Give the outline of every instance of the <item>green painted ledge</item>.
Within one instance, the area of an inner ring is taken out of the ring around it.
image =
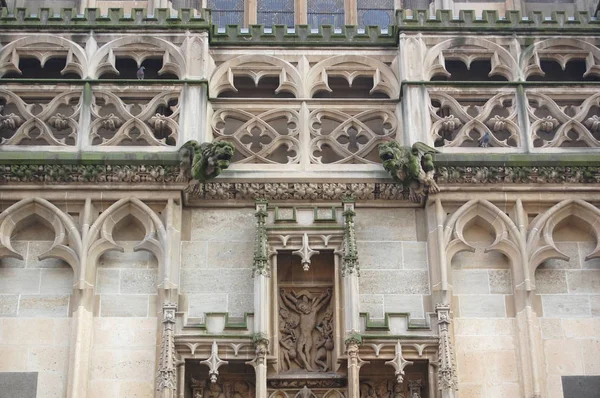
[[[475,153],[471,154],[450,154],[436,153],[434,156],[435,167],[454,166],[527,166],[531,167],[550,166],[600,166],[600,152],[590,153],[579,153],[544,153],[528,154],[524,153],[514,154]]]
[[[152,153],[138,152],[63,152],[41,151],[0,151],[0,164],[26,164],[39,165],[43,164],[64,165],[156,165],[176,166],[179,165],[179,155],[177,151],[169,152]]]

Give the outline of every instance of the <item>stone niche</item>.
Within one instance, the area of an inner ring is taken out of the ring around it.
[[[384,364],[384,361],[371,361],[371,363],[363,366],[360,372],[360,398],[429,398],[428,371],[428,366],[427,361],[414,361],[414,364],[406,367],[402,383],[397,383],[393,368]]]
[[[207,367],[197,362],[186,362],[186,380],[188,380],[189,388],[186,388],[186,398],[255,398],[255,376],[252,367],[248,366],[242,361],[230,361],[228,365],[219,369],[219,375],[215,383],[211,382],[208,369]]]
[[[323,252],[312,257],[308,270],[304,270],[300,257],[284,251],[277,255],[277,284],[276,289],[278,344],[278,370],[269,376],[269,396],[293,397],[297,396],[318,397],[335,397],[345,393],[346,377],[345,373],[336,372],[335,360],[336,340],[335,327],[338,316],[336,312],[336,290],[334,257],[333,252]]]

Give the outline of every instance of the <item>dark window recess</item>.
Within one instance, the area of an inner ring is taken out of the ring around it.
[[[357,10],[359,26],[363,27],[375,25],[385,28],[394,23],[394,0],[357,0]]]
[[[344,0],[308,0],[308,23],[313,29],[323,25],[332,25],[335,27],[340,27],[345,24],[344,9]]]
[[[100,79],[137,79],[137,75],[138,67],[136,61],[130,58],[117,58],[115,64],[116,68],[119,72],[119,75],[107,72],[100,76]],[[157,58],[153,59],[147,59],[143,61],[141,65],[145,67],[144,72],[144,79],[179,79],[176,75],[170,73],[166,73],[159,75],[157,71],[161,70],[163,65],[162,58]]]
[[[504,76],[498,75],[489,76],[491,69],[491,62],[488,60],[480,60],[471,62],[469,70],[464,62],[457,60],[446,60],[445,64],[446,70],[451,74],[450,78],[442,75],[434,75],[431,79],[431,81],[508,81]]]
[[[402,9],[420,10],[424,10],[429,9],[429,5],[434,1],[432,0],[403,0],[402,5]]]
[[[228,25],[244,25],[244,0],[208,0],[207,7],[211,10],[212,22],[220,27],[224,27]]]
[[[262,77],[256,86],[254,80],[246,76],[234,76],[234,85],[238,91],[227,91],[223,92],[218,95],[219,98],[296,98],[291,92],[282,91],[276,94],[275,90],[280,86],[279,77],[273,76],[268,76]]]
[[[564,71],[558,62],[550,60],[541,60],[540,65],[542,70],[545,74],[544,76],[532,75],[527,78],[528,81],[600,81],[600,77],[596,76],[591,76],[583,77],[587,69],[585,60],[572,60],[567,63]]]
[[[258,0],[258,9],[257,22],[268,27],[277,24],[290,26],[290,27],[294,26],[294,0]]]
[[[51,58],[46,61],[44,67],[42,67],[40,61],[34,58],[21,58],[19,64],[19,69],[22,71],[22,75],[15,72],[11,72],[4,75],[3,78],[23,78],[42,79],[46,78],[61,79],[80,79],[81,77],[74,73],[61,74],[61,71],[66,67],[66,58]]]
[[[328,84],[332,91],[330,92],[323,90],[316,92],[313,96],[313,98],[390,98],[387,94],[378,91],[370,93],[374,85],[373,77],[358,77],[354,79],[351,87],[348,81],[342,77],[329,77],[328,79]]]
[[[564,398],[597,398],[600,390],[600,376],[562,376],[562,383]]]

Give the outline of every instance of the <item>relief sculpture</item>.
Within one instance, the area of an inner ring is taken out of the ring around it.
[[[208,379],[205,383],[200,381],[193,380],[193,398],[255,398],[255,390],[253,385],[245,381],[240,380],[234,381],[228,381],[221,383],[211,383]]]
[[[330,368],[328,361],[328,352],[333,350],[333,315],[331,310],[328,306],[332,296],[332,288],[321,291],[312,289],[299,291],[280,289],[280,295],[281,299],[279,312],[281,357],[282,367],[284,371],[298,370],[327,372]]]
[[[360,398],[408,398],[403,385],[391,380],[374,380],[372,381],[363,381],[360,385]]]

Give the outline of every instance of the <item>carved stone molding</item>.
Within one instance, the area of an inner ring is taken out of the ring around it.
[[[211,350],[211,354],[209,358],[199,363],[209,366],[209,375],[211,383],[216,383],[218,375],[219,374],[218,370],[222,365],[226,365],[230,362],[224,361],[218,356],[218,345],[216,341],[213,341]]]
[[[449,328],[450,322],[450,304],[436,304],[436,311],[438,318],[439,340],[439,346],[438,353],[439,357],[438,362],[438,382],[440,390],[452,390],[457,389],[458,382],[456,372],[456,365]]]
[[[291,379],[282,379],[268,380],[269,387],[277,389],[292,389],[301,388],[305,386],[311,389],[322,388],[343,388],[346,384],[345,379],[341,378],[334,378],[314,379],[310,378],[296,379],[289,378]]]
[[[256,203],[256,212],[255,214],[257,221],[255,243],[253,263],[253,276],[261,275],[270,276],[268,245],[268,240],[266,230],[266,221],[268,214],[267,210],[268,204],[266,201],[260,201]]]
[[[600,167],[595,166],[585,167],[563,166],[542,166],[538,167],[532,166],[445,166],[436,168],[436,177],[438,184],[505,184],[558,183],[589,184],[600,183]]]
[[[396,381],[399,385],[403,382],[405,373],[404,370],[405,366],[413,365],[413,362],[405,360],[402,354],[402,347],[399,340],[395,347],[395,356],[393,360],[385,362],[386,366],[387,365],[393,366],[395,370]]]
[[[166,389],[177,390],[177,365],[175,344],[174,340],[175,316],[177,305],[172,303],[168,303],[163,306],[163,330],[161,350],[161,354],[159,360],[157,383],[157,391],[162,391]]]
[[[345,276],[356,274],[356,276],[360,276],[360,270],[354,223],[354,218],[356,214],[354,210],[354,202],[348,202],[344,204],[344,210],[343,214],[344,218],[344,228],[343,251],[342,275]]]

